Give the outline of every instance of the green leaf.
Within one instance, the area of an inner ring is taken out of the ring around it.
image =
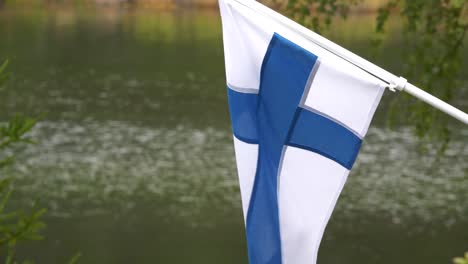
[[[78,261],[81,257],[82,256],[81,252],[79,252],[75,254],[67,263],[68,264],[74,264],[78,263]]]
[[[1,160],[0,161],[0,169],[10,165],[14,162],[14,157],[12,156],[7,156],[7,157]]]
[[[468,252],[466,252],[464,256],[465,257],[458,257],[453,259],[453,263],[456,264],[468,264]]]
[[[8,80],[11,74],[9,72],[5,72],[7,67],[10,61],[6,60],[0,65],[0,87]]]

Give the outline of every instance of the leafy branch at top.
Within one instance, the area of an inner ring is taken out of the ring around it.
[[[338,15],[343,18],[347,17],[351,7],[356,5],[363,0],[288,0],[286,6],[286,12],[293,17],[293,19],[305,26],[308,26],[318,33],[321,33],[329,28],[332,23],[333,18]]]

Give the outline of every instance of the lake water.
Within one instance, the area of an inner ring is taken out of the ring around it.
[[[76,252],[83,252],[81,263],[187,263],[213,264],[247,263],[246,245],[226,98],[220,21],[216,11],[180,11],[174,12],[77,9],[0,10],[0,61],[9,57],[14,75],[6,90],[0,93],[0,114],[3,119],[19,111],[29,115],[46,115],[32,133],[38,145],[18,147],[18,163],[5,173],[16,178],[13,206],[25,206],[37,199],[48,208],[44,243],[28,243],[19,249],[19,255],[43,263],[63,263]],[[386,103],[395,96],[387,92],[329,224],[319,254],[319,264],[350,264],[377,263],[381,264],[450,263],[451,258],[468,251],[468,127],[451,121],[454,137],[445,155],[440,158],[434,151],[418,152],[418,142],[408,127],[402,126],[391,130],[385,127]],[[371,54],[368,36],[372,29],[371,18],[358,16],[331,34],[332,39],[365,56]],[[379,64],[399,73],[397,54],[403,47],[395,40],[377,60]],[[468,110],[467,96],[457,99],[457,105]]]

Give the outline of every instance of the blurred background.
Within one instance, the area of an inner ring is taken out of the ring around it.
[[[17,256],[41,263],[64,263],[76,252],[83,253],[78,263],[190,263],[211,264],[248,263],[241,206],[227,105],[220,19],[216,0],[78,0],[72,1],[0,0],[0,62],[9,58],[12,77],[0,94],[0,114],[3,122],[19,112],[29,116],[43,116],[30,135],[38,144],[16,147],[17,162],[4,172],[15,179],[11,208],[27,207],[36,200],[49,211],[43,217],[48,227],[42,232],[46,240],[21,244],[17,249]],[[430,146],[423,153],[411,126],[403,123],[388,129],[387,118],[390,101],[397,96],[387,91],[355,165],[325,233],[319,255],[320,264],[405,263],[451,263],[451,259],[468,250],[468,127],[446,117],[453,135],[443,155]],[[373,50],[369,36],[374,33],[376,8],[383,2],[368,0],[365,7],[350,13],[348,20],[337,19],[326,37],[369,59]],[[389,27],[390,37],[373,61],[396,74],[402,71],[398,54],[406,48],[399,33],[401,25],[394,20]],[[464,67],[459,78],[461,95],[452,102],[463,110],[468,111],[468,48],[462,52]]]

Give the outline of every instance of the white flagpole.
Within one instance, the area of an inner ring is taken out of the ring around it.
[[[409,83],[404,78],[396,76],[346,49],[310,30],[254,0],[227,0],[226,4],[240,4],[276,21],[285,27],[298,33],[303,37],[324,49],[345,60],[358,67],[379,79],[388,84],[388,88],[393,91],[395,90],[404,91],[413,96],[423,101],[453,117],[468,125],[468,115],[462,111]]]
[[[468,115],[462,111],[445,102],[434,96],[415,86],[409,83],[407,83],[403,90],[409,94],[421,100],[453,117],[468,125]]]

